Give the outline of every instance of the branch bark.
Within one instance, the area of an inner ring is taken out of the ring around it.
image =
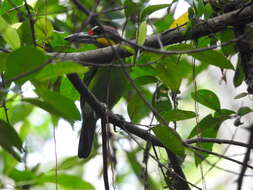
[[[193,28],[186,32],[186,28],[179,28],[172,31],[168,30],[160,34],[154,35],[148,37],[144,45],[148,47],[156,48],[160,47],[158,40],[160,38],[163,45],[168,45],[178,43],[183,41],[196,39],[201,37],[225,30],[229,26],[235,26],[243,23],[246,24],[253,21],[253,5],[245,7],[241,12],[241,9],[230,12],[207,20],[197,25],[192,27]],[[123,48],[119,45],[115,45],[113,51],[112,47],[101,48],[99,49],[85,52],[67,53],[48,53],[49,55],[54,56],[60,59],[65,60],[70,60],[78,62],[106,63],[107,63],[116,58],[115,51],[117,51],[121,58],[130,57],[132,54]]]

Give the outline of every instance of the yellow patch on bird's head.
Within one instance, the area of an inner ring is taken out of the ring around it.
[[[95,40],[100,44],[104,46],[111,46],[116,44],[114,41],[104,37],[100,37]]]

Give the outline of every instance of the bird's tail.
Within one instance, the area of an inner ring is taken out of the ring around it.
[[[92,149],[93,139],[95,132],[96,126],[96,122],[97,120],[93,117],[91,118],[86,118],[86,119],[84,122],[83,120],[82,127],[79,141],[78,152],[78,157],[81,158],[87,158],[89,155]]]

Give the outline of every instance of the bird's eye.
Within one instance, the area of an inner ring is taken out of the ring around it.
[[[99,27],[95,27],[93,30],[95,34],[100,35],[102,33],[102,29]]]

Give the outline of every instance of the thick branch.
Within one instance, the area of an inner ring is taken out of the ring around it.
[[[119,116],[114,114],[110,111],[106,112],[106,108],[104,106],[93,94],[89,92],[88,88],[84,85],[82,81],[78,76],[77,74],[71,74],[67,76],[69,79],[78,91],[81,94],[85,96],[87,101],[90,105],[90,106],[94,108],[99,117],[104,118],[108,117],[107,118],[109,122],[121,128],[126,131],[139,137],[147,141],[147,142],[151,142],[153,145],[158,146],[164,147],[160,141],[147,130],[142,129],[135,125],[122,119],[123,118]],[[185,140],[184,143],[185,145],[199,142],[202,143],[207,143],[230,144],[245,147],[247,147],[253,149],[253,146],[240,142],[222,139],[202,138],[200,139],[195,139]]]
[[[149,37],[146,41],[145,46],[155,48],[160,48],[159,44],[158,39],[161,39],[163,45],[167,45],[176,43],[188,40],[196,39],[200,37],[218,32],[224,30],[229,26],[235,26],[239,24],[248,23],[253,21],[253,7],[252,5],[245,8],[240,12],[240,10],[233,11],[207,20],[197,25],[192,27],[192,29],[186,32],[186,28],[179,28],[173,31],[169,30],[158,35],[160,36],[154,35]],[[115,45],[114,50],[110,47],[102,48],[95,50],[86,52],[68,53],[49,53],[49,55],[55,56],[61,59],[66,60],[71,60],[79,62],[87,62],[102,63],[109,62],[116,57],[115,52],[116,50],[122,58],[127,57],[131,55],[126,49],[122,48],[118,45]]]
[[[114,114],[110,111],[106,111],[106,109],[102,103],[91,93],[89,92],[88,88],[84,85],[82,81],[77,74],[69,74],[68,77],[71,82],[74,86],[78,92],[84,96],[87,102],[96,112],[96,113],[100,118],[104,118],[108,119],[108,121],[114,125],[115,125],[130,133],[135,135],[147,141],[152,143],[154,145],[159,146],[163,146],[157,138],[152,135],[146,130],[141,129],[135,125],[128,122],[127,122],[117,115]]]

